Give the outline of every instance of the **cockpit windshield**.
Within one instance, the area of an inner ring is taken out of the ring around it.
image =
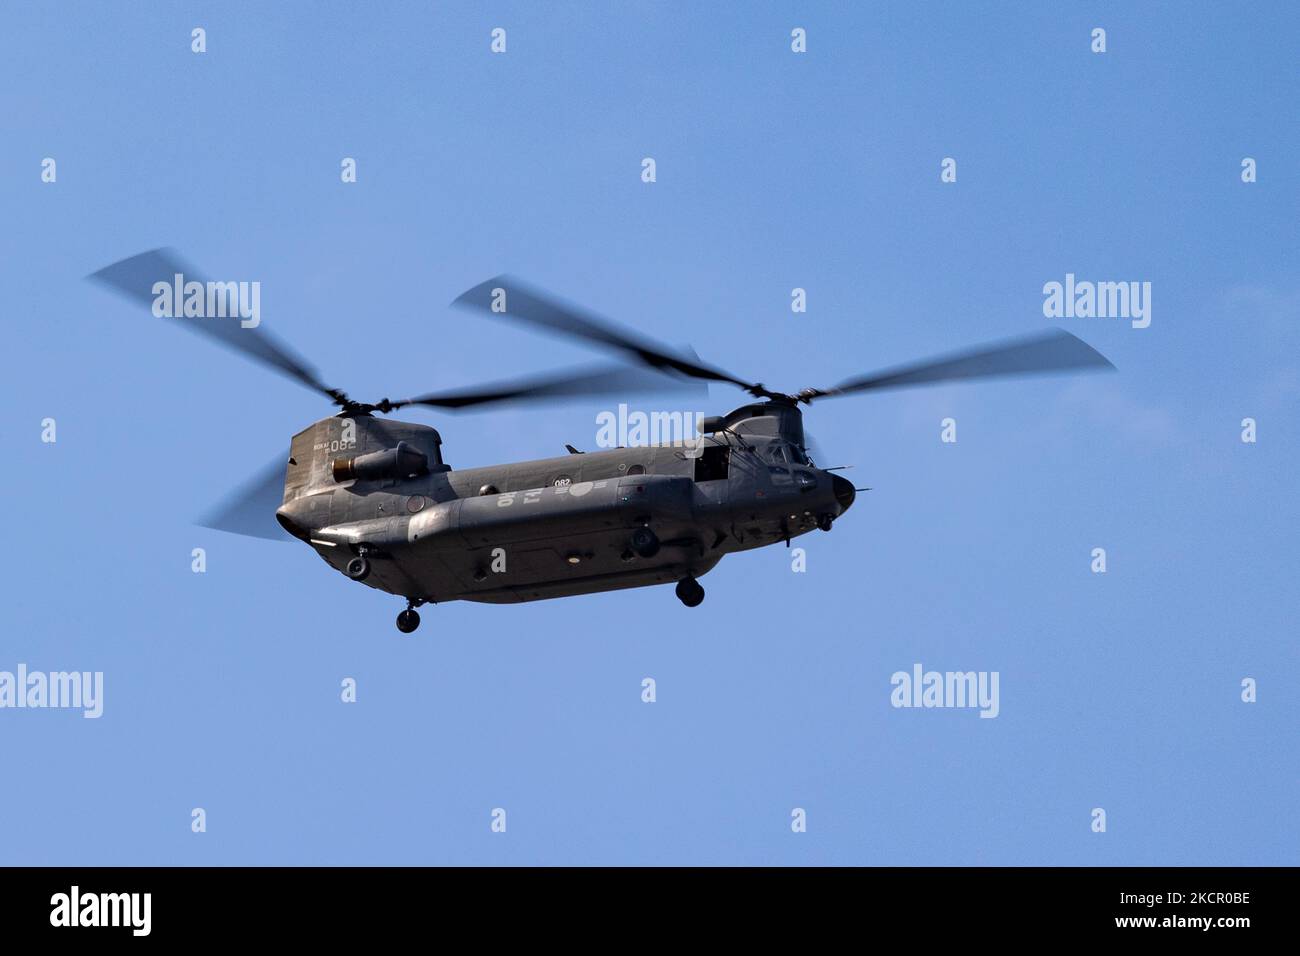
[[[791,443],[781,442],[771,442],[767,447],[766,453],[769,460],[779,463],[790,463],[802,465],[810,465],[809,460],[803,449]]]

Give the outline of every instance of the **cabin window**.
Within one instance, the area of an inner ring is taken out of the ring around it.
[[[726,445],[706,445],[699,457],[695,459],[694,480],[700,482],[724,479],[728,477],[729,459],[730,448]]]

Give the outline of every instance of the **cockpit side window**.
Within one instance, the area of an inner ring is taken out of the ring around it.
[[[776,442],[768,445],[766,451],[766,456],[770,462],[782,464],[792,463],[802,465],[810,464],[802,449],[792,444]]]

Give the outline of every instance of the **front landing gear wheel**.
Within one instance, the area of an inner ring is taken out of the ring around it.
[[[823,513],[817,517],[817,527],[824,532],[828,532],[832,530],[833,522],[834,519],[832,515]]]
[[[702,586],[693,578],[688,577],[678,582],[676,586],[676,595],[684,605],[691,608],[699,606],[705,598],[705,592]]]
[[[369,574],[371,569],[368,559],[364,556],[359,556],[351,559],[346,565],[345,572],[351,579],[358,581],[363,581]]]
[[[409,608],[400,612],[396,619],[396,626],[403,634],[409,634],[415,631],[420,625],[420,615],[413,609]]]

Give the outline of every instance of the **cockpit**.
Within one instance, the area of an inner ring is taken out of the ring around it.
[[[811,462],[803,449],[791,443],[777,440],[766,443],[763,447],[763,455],[771,462],[781,464],[792,464],[808,466]]]

